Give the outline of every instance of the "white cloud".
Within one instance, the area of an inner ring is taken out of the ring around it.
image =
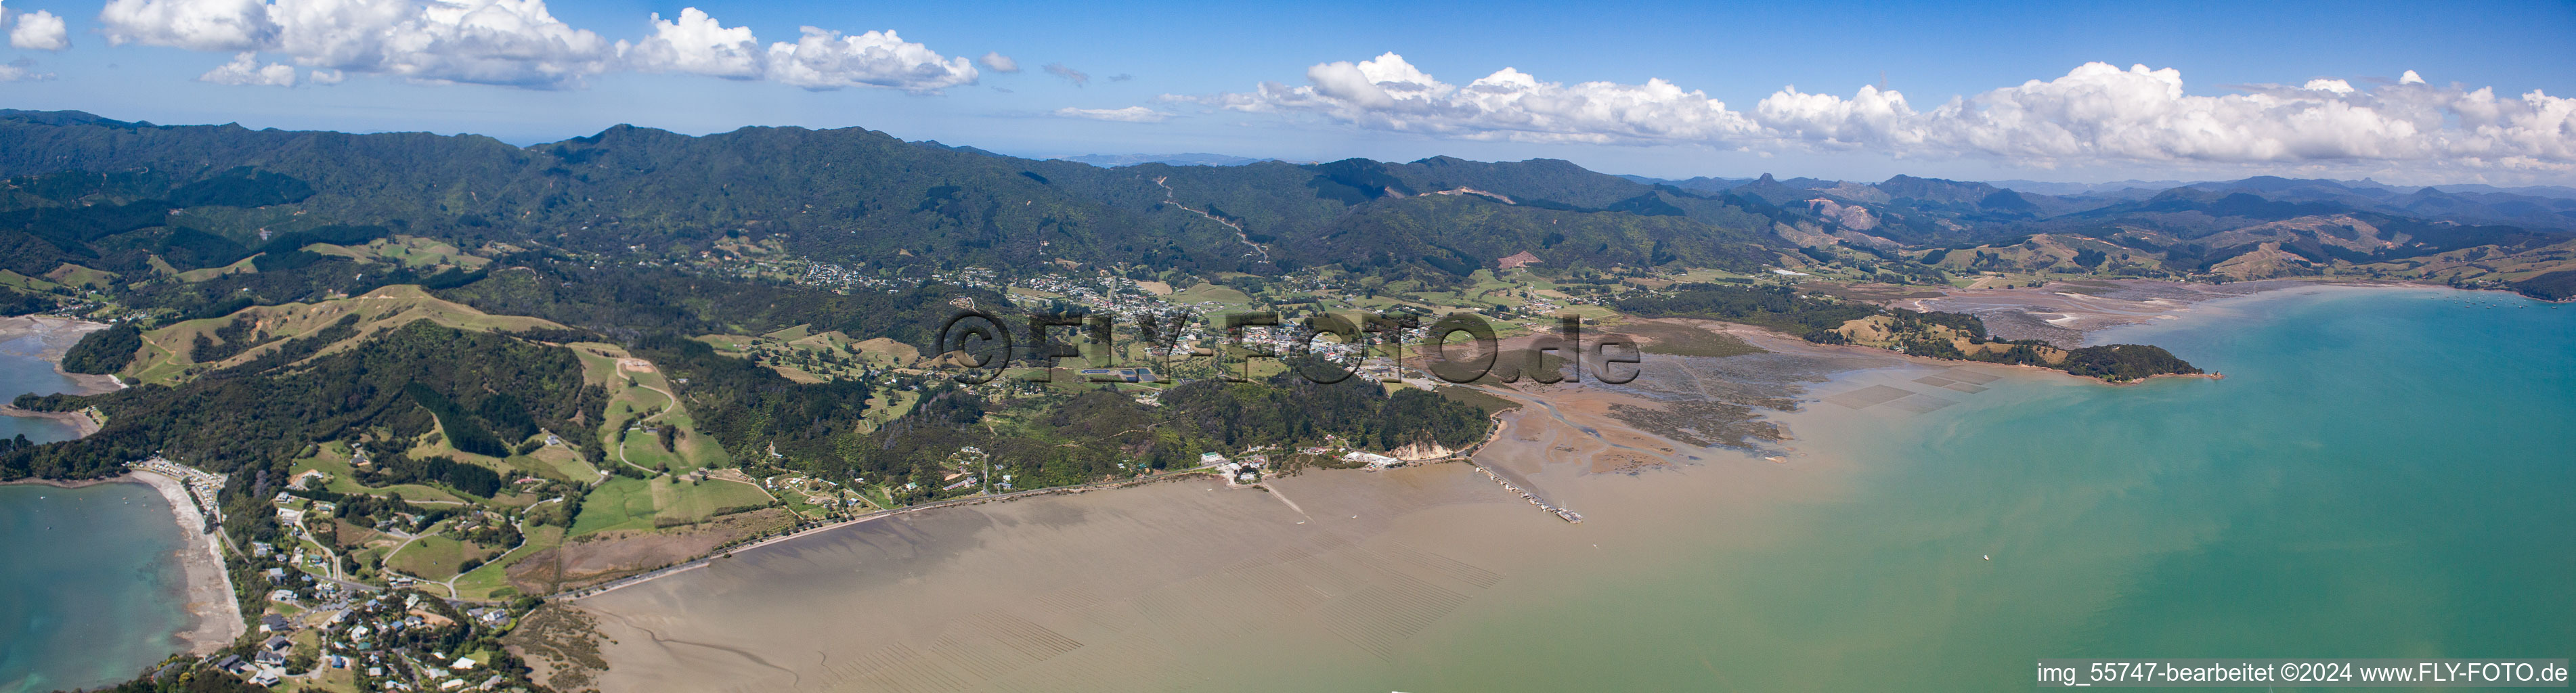
[[[1981,155],[2044,166],[2104,159],[2169,162],[2284,163],[2387,160],[2451,166],[2576,169],[2576,101],[2535,91],[2516,98],[2496,98],[2490,88],[2467,92],[2406,82],[2363,92],[2342,80],[2315,80],[2298,89],[2255,88],[2244,94],[2196,96],[2186,94],[2179,70],[2089,63],[2062,77],[1955,99],[1931,111],[1914,112],[1900,94],[1863,87],[1854,99],[1782,91],[1757,105],[1755,119],[1776,135],[1829,145],[1880,149],[1894,154]]]
[[[8,64],[0,64],[0,82],[37,81],[44,81],[53,79],[57,76],[53,73],[41,73],[33,71],[29,65],[21,64],[26,61],[18,61]]]
[[[1042,68],[1048,73],[1067,80],[1078,87],[1086,86],[1091,77],[1086,73],[1059,63],[1049,63]]]
[[[920,93],[934,93],[948,87],[974,84],[980,75],[965,57],[946,58],[920,43],[904,42],[894,31],[873,31],[850,36],[809,26],[801,29],[803,36],[795,43],[773,43],[769,49],[768,77],[774,81],[815,90],[860,86],[889,87]]]
[[[237,86],[292,86],[295,82],[295,68],[287,65],[272,63],[261,66],[254,52],[243,52],[236,55],[233,60],[201,75],[197,80],[210,83]]]
[[[538,88],[580,87],[586,77],[605,71],[614,48],[593,32],[572,28],[550,14],[543,0],[226,0],[110,0],[99,16],[111,44],[136,43],[212,51],[263,51],[283,54],[308,67],[399,76],[425,81],[491,84]]]
[[[139,43],[204,51],[236,51],[270,47],[276,40],[281,28],[269,19],[269,7],[260,0],[109,0],[98,17],[111,44]]]
[[[749,27],[726,28],[698,8],[688,7],[675,20],[663,21],[657,12],[652,17],[653,34],[632,46],[620,41],[617,50],[632,69],[653,72],[677,72],[740,79],[759,78],[764,72],[767,55]]]
[[[977,60],[986,68],[998,73],[1019,73],[1020,68],[1015,60],[996,52],[989,52]]]
[[[1958,97],[1928,110],[1916,110],[1900,92],[1865,85],[1848,97],[1783,88],[1744,111],[1656,78],[1643,84],[1546,82],[1508,67],[1462,86],[1439,81],[1391,52],[1370,61],[1321,63],[1307,69],[1307,85],[1261,84],[1253,92],[1164,98],[1234,111],[1308,113],[1364,128],[1466,139],[1643,144],[1694,143],[1730,148],[1872,151],[1898,157],[1986,157],[2037,166],[2123,161],[2259,165],[2403,162],[2412,167],[2576,171],[2576,100],[2535,92],[2500,98],[2489,89],[2434,88],[2410,71],[2393,84],[2364,91],[2341,79],[2315,79],[2299,87],[2257,86],[2224,96],[2189,96],[2178,70],[2088,63],[2059,78]]]
[[[2425,82],[2415,70],[2405,70],[2398,80],[2399,84],[2424,84]]]
[[[552,16],[543,0],[110,0],[98,16],[111,45],[133,43],[222,52],[253,51],[288,57],[313,71],[314,83],[330,83],[351,74],[385,74],[436,83],[477,83],[543,89],[577,88],[592,76],[615,70],[696,74],[735,79],[765,79],[810,89],[876,86],[925,93],[976,82],[978,75],[969,58],[949,58],[887,30],[851,35],[806,26],[798,42],[762,45],[749,27],[726,27],[698,8],[686,7],[674,18],[650,15],[648,35],[635,41],[609,41],[588,30],[574,28]],[[1017,70],[1010,59],[995,52],[984,59],[996,69]]]
[[[1148,123],[1160,122],[1170,118],[1170,114],[1141,106],[1131,106],[1118,109],[1086,109],[1067,107],[1053,112],[1056,116],[1110,121]]]
[[[324,85],[338,84],[344,81],[347,77],[345,72],[337,70],[315,69],[308,71],[307,82],[311,84]]]
[[[1256,92],[1196,97],[1165,96],[1165,100],[1191,102],[1237,111],[1309,111],[1368,128],[1476,139],[1503,139],[1529,141],[1625,142],[1733,139],[1760,130],[1749,119],[1699,91],[1686,91],[1659,78],[1638,86],[1596,81],[1571,85],[1543,81],[1508,67],[1462,86],[1442,82],[1416,68],[1396,53],[1387,53],[1369,61],[1317,64],[1306,71],[1310,85],[1292,87],[1275,82],[1263,83]]]
[[[65,20],[47,11],[39,10],[31,13],[20,13],[15,22],[15,28],[9,32],[10,45],[19,49],[57,51],[69,48]]]

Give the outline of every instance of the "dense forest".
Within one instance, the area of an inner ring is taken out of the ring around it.
[[[408,394],[415,386],[454,400],[459,406],[480,412],[487,403],[506,401],[517,412],[491,415],[514,421],[518,415],[553,430],[570,430],[599,421],[605,395],[583,386],[580,362],[568,349],[534,344],[502,335],[462,331],[419,320],[372,337],[359,348],[336,351],[287,369],[287,365],[346,334],[350,321],[291,341],[253,361],[215,372],[177,387],[146,385],[95,396],[23,396],[18,404],[32,409],[67,410],[96,404],[111,420],[99,433],[76,441],[0,454],[0,477],[88,478],[120,472],[122,463],[159,453],[220,472],[275,465],[278,471],[308,443],[382,435],[403,442],[431,431],[437,418]]]
[[[837,330],[861,340],[885,336],[924,349],[932,348],[936,331],[956,309],[947,302],[963,297],[982,305],[1008,305],[998,293],[929,282],[898,293],[875,291],[835,292],[821,288],[710,277],[659,267],[603,267],[550,255],[530,254],[502,257],[485,270],[425,284],[434,294],[493,314],[534,316],[619,338],[635,338],[647,334],[763,333],[802,324],[817,332]]]
[[[2522,293],[2542,300],[2553,301],[2567,301],[2576,298],[2576,270],[2563,270],[2539,275],[2515,284],[2515,288]]]
[[[1292,447],[1337,442],[1381,451],[1419,442],[1461,449],[1482,439],[1490,424],[1485,414],[1476,407],[1426,391],[1405,389],[1390,395],[1381,387],[1355,378],[1325,386],[1285,372],[1266,381],[1238,383],[1207,380],[1180,385],[1163,394],[1160,406],[1147,406],[1112,390],[1089,390],[1061,399],[1025,420],[995,423],[967,391],[941,391],[919,412],[871,434],[850,437],[849,445],[863,452],[847,460],[826,460],[818,471],[876,479],[910,479],[918,488],[896,496],[900,503],[935,498],[935,473],[963,446],[979,447],[996,463],[995,472],[1016,474],[1019,488],[1083,483],[1140,471],[1191,467],[1203,451],[1231,453],[1269,445],[1276,456]]]
[[[133,360],[142,347],[141,329],[133,323],[122,323],[87,334],[65,353],[60,365],[65,372],[87,374],[110,374],[122,369]]]

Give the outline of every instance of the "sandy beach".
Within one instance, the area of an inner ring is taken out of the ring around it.
[[[192,627],[178,635],[191,655],[206,655],[229,645],[246,631],[246,626],[224,563],[216,535],[204,531],[204,517],[180,481],[153,472],[138,471],[119,478],[152,486],[170,505],[187,544],[176,557],[184,571],[187,587],[185,607],[192,616]]]

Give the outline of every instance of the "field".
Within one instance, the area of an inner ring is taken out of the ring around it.
[[[397,235],[389,239],[376,239],[365,244],[348,246],[320,243],[305,245],[304,250],[326,255],[333,255],[360,260],[376,260],[423,268],[453,266],[474,269],[489,263],[489,259],[465,253],[452,244],[422,237]]]
[[[288,339],[323,329],[350,314],[359,315],[358,336],[318,353],[329,354],[376,332],[424,319],[455,328],[474,330],[518,330],[561,327],[549,321],[527,317],[487,315],[470,307],[429,296],[415,285],[387,286],[362,296],[318,302],[249,307],[228,316],[185,321],[145,332],[145,344],[137,359],[122,372],[131,379],[167,385],[176,384],[200,372],[254,359]],[[198,364],[188,356],[194,341],[200,335],[208,336],[237,319],[253,320],[254,333],[264,332],[277,340],[211,364]]]
[[[569,534],[579,536],[614,530],[649,530],[657,527],[702,522],[723,510],[766,505],[772,500],[767,493],[750,484],[716,478],[692,482],[665,476],[647,480],[617,477],[604,482],[585,498],[581,513]]]
[[[464,559],[482,553],[467,543],[443,536],[430,535],[417,538],[385,560],[385,566],[402,573],[425,579],[440,580],[452,576]]]
[[[44,274],[44,279],[60,285],[98,289],[110,288],[118,276],[114,273],[66,263]]]
[[[609,460],[650,472],[685,473],[697,469],[726,466],[731,459],[718,442],[696,430],[687,410],[672,396],[669,382],[651,362],[634,358],[619,346],[585,342],[570,345],[583,361],[586,382],[606,385],[611,393],[603,422],[593,433],[597,441],[608,446]],[[644,428],[654,426],[677,426],[680,436],[672,451],[663,450],[656,434]]]
[[[456,579],[454,583],[456,597],[466,599],[499,599],[518,595],[518,591],[507,582],[507,568],[512,564],[538,552],[558,546],[567,532],[562,528],[549,526],[534,526],[526,528],[524,545],[503,556],[496,558]]]
[[[291,465],[290,476],[300,475],[309,470],[318,470],[330,476],[323,486],[324,490],[345,495],[384,495],[399,494],[405,501],[428,504],[462,504],[466,501],[460,496],[440,488],[417,484],[404,484],[382,487],[371,487],[360,484],[352,478],[352,469],[349,463],[349,450],[344,443],[334,442],[317,446],[315,456],[298,459]]]

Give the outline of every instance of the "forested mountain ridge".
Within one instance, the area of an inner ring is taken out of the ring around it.
[[[347,228],[431,237],[470,247],[496,242],[588,253],[686,257],[734,239],[777,240],[789,254],[820,261],[880,265],[1027,267],[1054,261],[1268,275],[1326,266],[1454,283],[1499,258],[1524,251],[1553,268],[1696,266],[1742,270],[1800,260],[1782,252],[1822,248],[1864,265],[1926,265],[1896,274],[1927,279],[1941,262],[1923,251],[2008,245],[2036,233],[2094,239],[2109,253],[2157,260],[2127,264],[2129,276],[2259,278],[2332,272],[2505,284],[2561,268],[2563,257],[2544,254],[2576,239],[2576,200],[2507,192],[2414,191],[2274,178],[2188,185],[2141,197],[2127,192],[2049,196],[1969,182],[1900,176],[1881,182],[1695,179],[1678,186],[1602,174],[1557,159],[1488,164],[1441,156],[1403,164],[1356,159],[1303,165],[1272,161],[1225,167],[1151,163],[1117,168],[1015,158],[857,129],[751,128],[697,137],[632,126],[524,148],[485,138],[414,133],[354,134],[126,123],[80,113],[0,112],[0,176],[10,176],[0,211],[0,242],[19,274],[38,275],[63,262],[128,275],[156,262],[177,271],[219,267],[271,248],[268,234]],[[2408,242],[2344,254],[2298,238],[2200,240],[2244,227],[2342,217],[2408,231]],[[1974,267],[1985,271],[2105,273],[2112,263]],[[2440,255],[2486,246],[2479,258]],[[266,261],[287,270],[303,260]]]

